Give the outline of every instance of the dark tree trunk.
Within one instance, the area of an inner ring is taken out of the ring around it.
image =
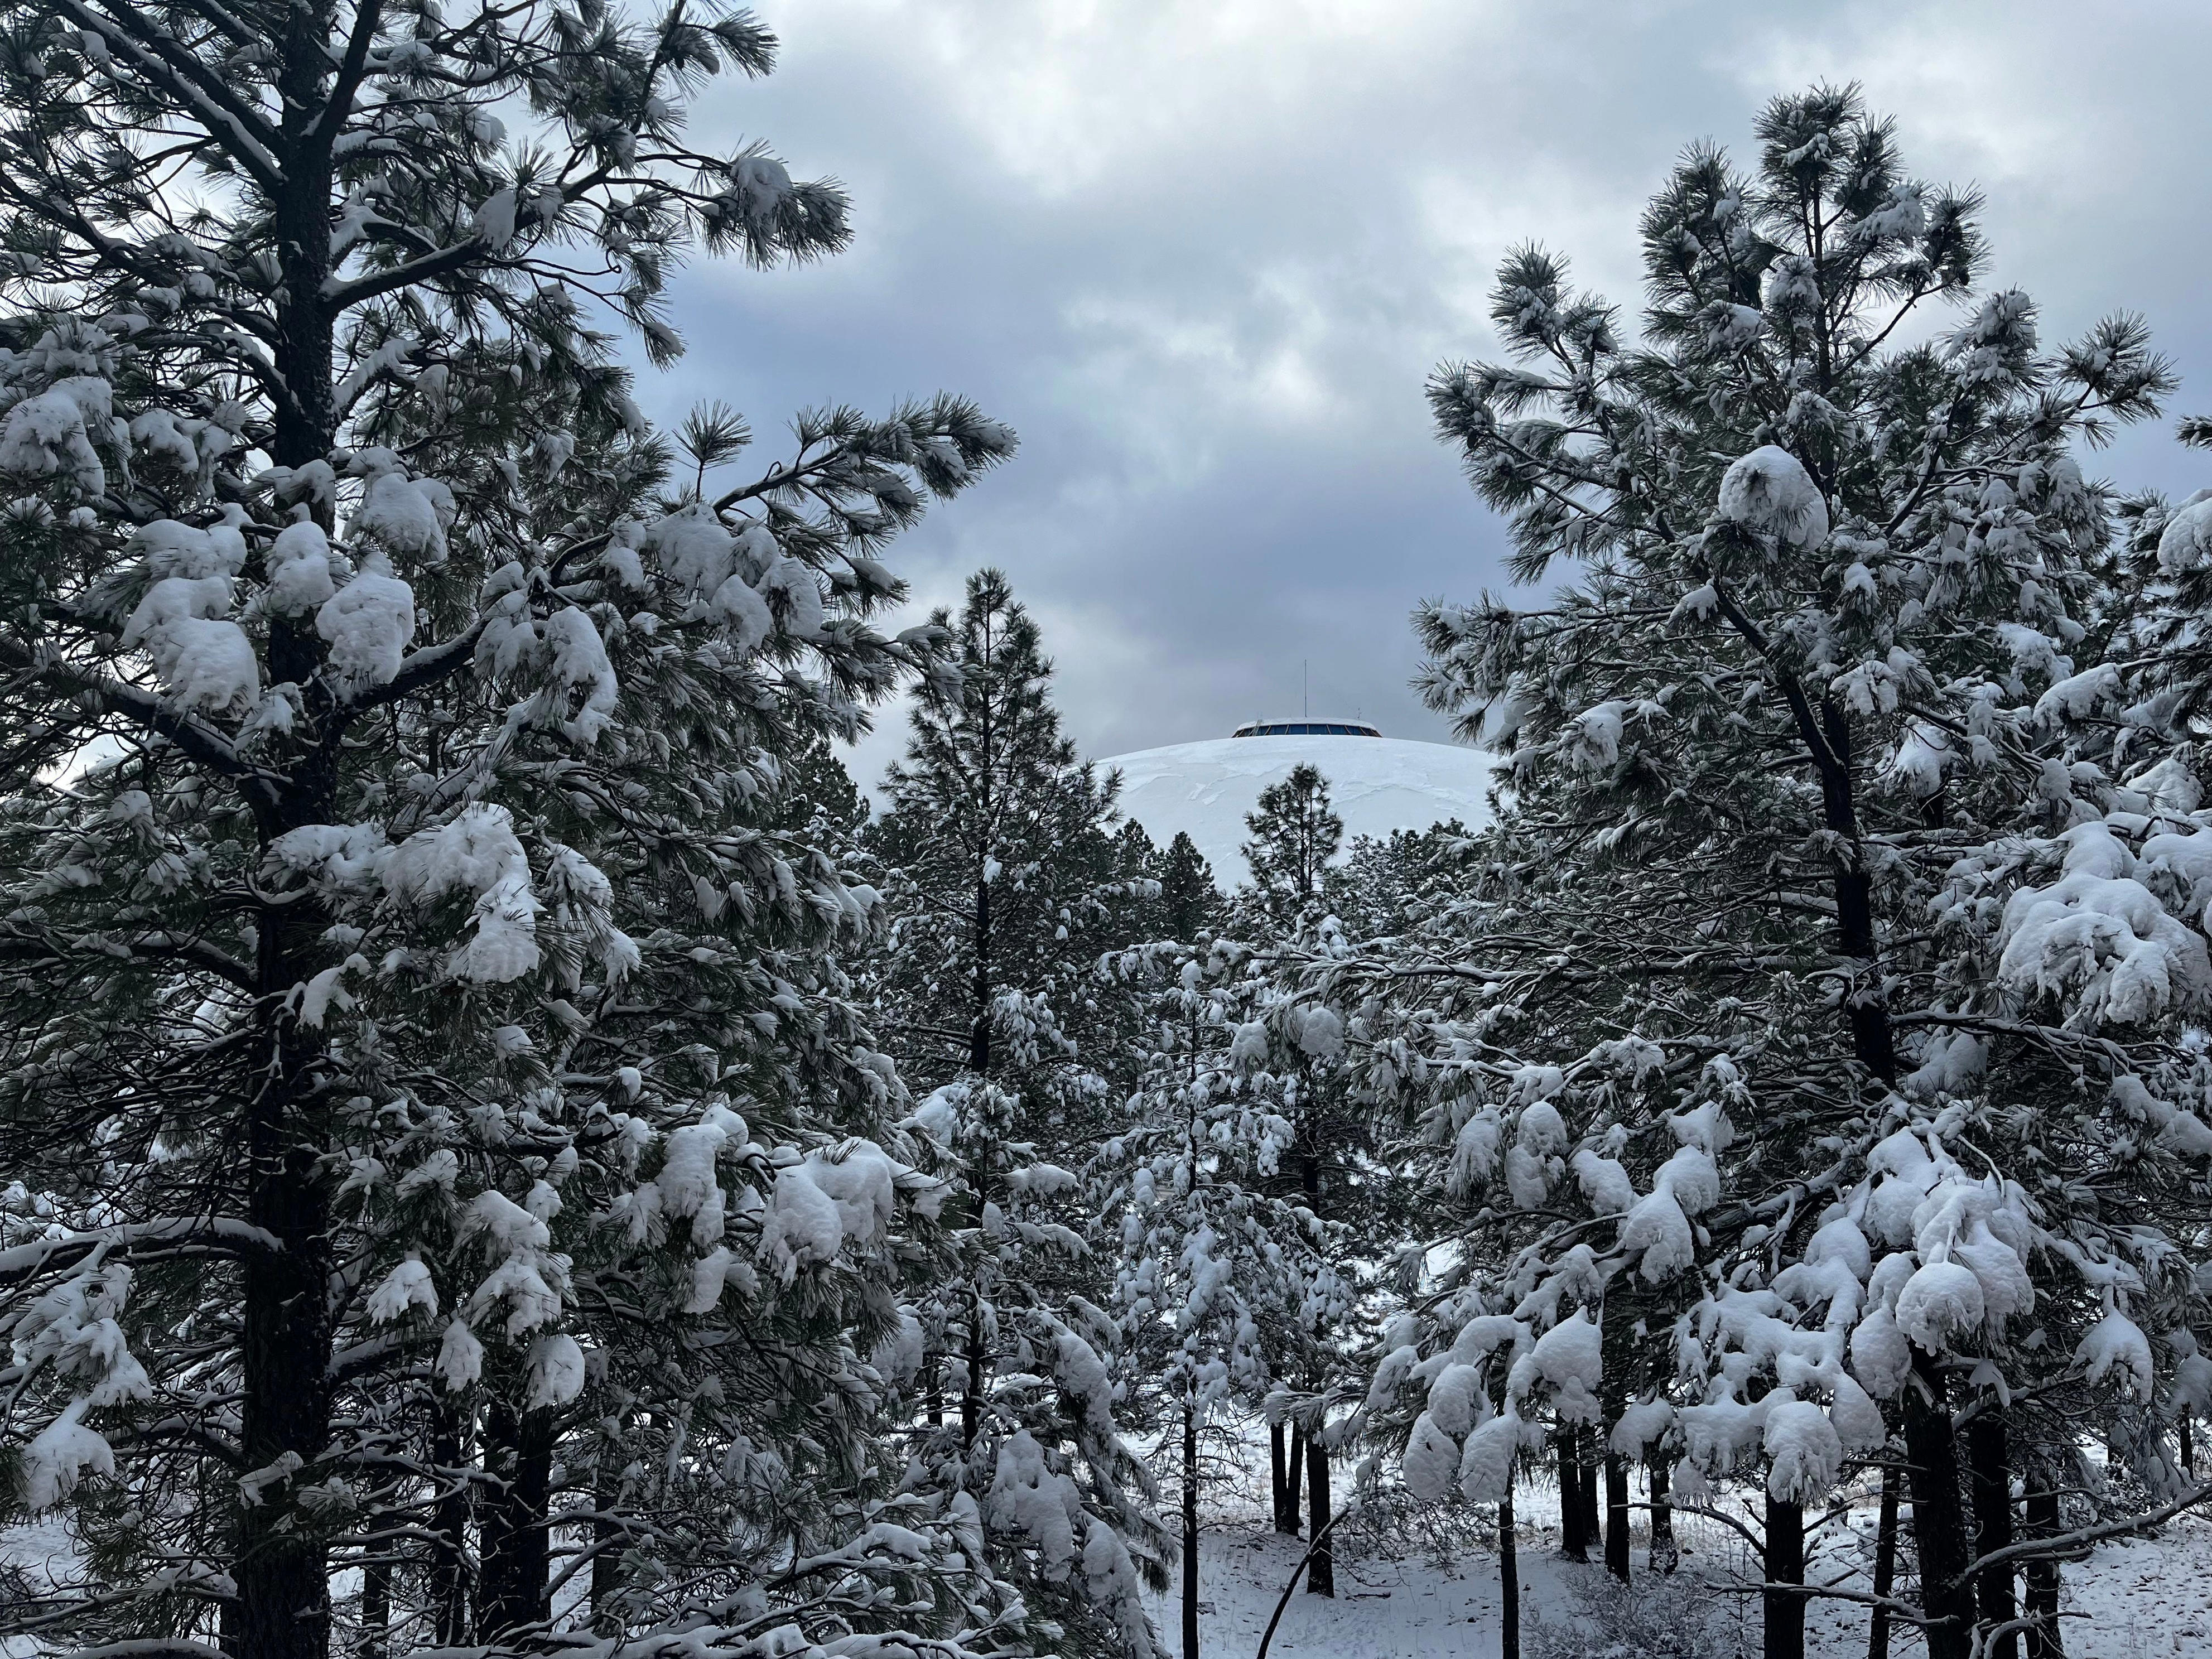
[[[1601,1409],[1601,1422],[1591,1430],[1592,1481],[1601,1468],[1603,1485],[1603,1559],[1607,1571],[1624,1584],[1631,1577],[1629,1473],[1626,1461],[1612,1447],[1612,1437],[1626,1407],[1628,1379],[1636,1364],[1629,1297],[1617,1291],[1606,1297],[1600,1312],[1601,1356],[1600,1396]]]
[[[1764,1571],[1768,1587],[1763,1594],[1763,1659],[1804,1659],[1806,1601],[1802,1595],[1777,1586],[1802,1586],[1805,1581],[1805,1552],[1803,1516],[1801,1506],[1769,1497],[1765,1507],[1765,1540]]]
[[[434,1398],[432,1407],[432,1463],[440,1493],[431,1510],[431,1555],[428,1575],[433,1623],[439,1647],[464,1645],[470,1635],[469,1581],[465,1546],[471,1509],[471,1492],[464,1468],[463,1427],[456,1405],[446,1398]]]
[[[1314,1431],[1306,1437],[1306,1466],[1312,1554],[1306,1583],[1310,1593],[1334,1598],[1333,1543],[1326,1534],[1332,1519],[1328,1449],[1322,1431],[1322,1424],[1317,1416]]]
[[[1945,1376],[1930,1358],[1915,1348],[1913,1373],[1904,1393],[1904,1423],[1913,1505],[1913,1530],[1922,1583],[1922,1607],[1930,1621],[1926,1629],[1928,1659],[1967,1659],[1972,1647],[1974,1607],[1972,1588],[1966,1581],[1967,1530],[1960,1487],[1959,1460]]]
[[[1297,1535],[1296,1492],[1287,1464],[1285,1425],[1278,1421],[1269,1425],[1273,1529],[1278,1533]]]
[[[1680,1552],[1673,1532],[1670,1496],[1671,1463],[1662,1455],[1654,1455],[1647,1464],[1650,1500],[1650,1540],[1647,1559],[1651,1572],[1671,1575],[1679,1567]]]
[[[972,1453],[981,1429],[986,1351],[984,1338],[984,1317],[981,1293],[975,1291],[969,1295],[970,1308],[963,1352],[967,1375],[962,1389],[961,1414],[963,1451]]]
[[[1850,851],[1833,863],[1839,953],[1850,959],[1861,975],[1863,989],[1849,1003],[1848,1016],[1856,1057],[1885,1083],[1895,1084],[1897,1072],[1894,1037],[1887,1008],[1880,999],[1877,935],[1874,915],[1871,873],[1856,854],[1858,839],[1851,765],[1851,736],[1848,716],[1839,703],[1829,697],[1820,706],[1820,744],[1827,755],[1815,763],[1822,784],[1825,827],[1840,837]]]
[[[617,1442],[605,1438],[601,1443],[595,1472],[590,1592],[593,1630],[601,1636],[619,1634],[623,1623],[617,1601],[623,1584],[622,1548],[626,1533],[618,1517],[622,1495],[621,1471],[617,1463]]]
[[[549,1621],[550,1532],[548,1515],[554,1432],[551,1412],[543,1408],[516,1413],[507,1402],[494,1398],[487,1410],[486,1464],[497,1484],[480,1510],[481,1575],[479,1635],[493,1641],[544,1627]]]
[[[1561,1549],[1564,1559],[1577,1562],[1587,1562],[1589,1540],[1586,1528],[1586,1516],[1581,1499],[1577,1433],[1573,1425],[1561,1421],[1555,1433],[1561,1513]]]
[[[2194,1480],[2196,1475],[2191,1418],[2185,1412],[2179,1418],[2177,1427],[2178,1449],[2179,1461],[2185,1471]]]
[[[973,998],[973,1018],[969,1067],[980,1078],[988,1074],[991,1060],[989,1012],[992,994],[990,887],[988,882],[979,878],[976,890]]]
[[[1624,1583],[1629,1581],[1631,1571],[1630,1548],[1630,1498],[1628,1472],[1626,1459],[1608,1449],[1604,1457],[1606,1508],[1605,1563],[1609,1572]]]
[[[2028,1632],[2026,1659],[2065,1659],[2059,1614],[2061,1567],[2057,1560],[2046,1559],[2029,1561],[2025,1571],[2027,1613],[2036,1621]],[[2031,1537],[2056,1536],[2061,1528],[2058,1497],[2043,1480],[2031,1477],[2026,1496],[2026,1525]]]
[[[1966,1431],[1968,1458],[1975,1521],[1975,1553],[1984,1557],[2009,1546],[2014,1540],[2008,1425],[2002,1409],[1992,1400],[1970,1419]],[[2017,1659],[2017,1634],[1988,1635],[2017,1617],[2013,1566],[2008,1561],[1981,1568],[1975,1586],[1978,1624],[1984,1633],[1981,1659]]]
[[[1873,1570],[1873,1592],[1878,1598],[1892,1595],[1894,1587],[1898,1540],[1900,1471],[1893,1462],[1883,1468]],[[1889,1659],[1891,1619],[1889,1609],[1877,1602],[1870,1615],[1868,1659]]]
[[[1583,1514],[1583,1528],[1586,1543],[1603,1552],[1602,1513],[1599,1499],[1599,1464],[1594,1431],[1586,1427],[1577,1430],[1577,1493]]]
[[[1199,1659],[1200,1578],[1200,1560],[1199,1487],[1200,1477],[1198,1427],[1195,1402],[1186,1401],[1183,1412],[1182,1516],[1182,1631],[1183,1659]]]
[[[1498,1510],[1498,1533],[1500,1564],[1501,1622],[1501,1659],[1520,1659],[1520,1592],[1513,1501],[1510,1486]]]
[[[389,1560],[375,1559],[364,1563],[360,1610],[360,1629],[357,1651],[362,1659],[385,1659],[390,1612],[391,1569]],[[372,1548],[381,1548],[381,1545],[372,1540]]]
[[[1291,1537],[1299,1536],[1301,1530],[1302,1490],[1306,1457],[1304,1425],[1294,1423],[1291,1427],[1285,1494],[1285,1515],[1287,1523],[1285,1529]]]
[[[284,1000],[292,988],[326,964],[314,905],[260,908],[256,967],[264,1025],[245,1118],[247,1219],[276,1237],[282,1249],[247,1257],[242,1284],[240,1449],[246,1470],[296,1470],[263,1486],[259,1503],[240,1506],[228,1570],[237,1589],[231,1649],[236,1659],[325,1659],[331,1646],[325,1531],[296,1510],[294,1493],[320,1478],[315,1465],[331,1440],[328,1204],[315,1068],[320,1045],[304,1042]],[[290,6],[275,47],[280,107],[279,180],[269,203],[279,268],[273,363],[284,390],[269,443],[281,466],[323,459],[333,446],[337,420],[331,370],[334,320],[321,296],[331,271],[330,222],[332,173],[328,136],[314,137],[325,100],[333,8],[325,0]],[[331,821],[332,786],[323,769],[309,764],[258,809],[264,841],[306,823]],[[283,620],[272,626],[268,656],[272,679],[310,682],[321,645],[301,623]]]

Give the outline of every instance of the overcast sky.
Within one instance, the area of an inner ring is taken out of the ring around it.
[[[1362,714],[1394,736],[1445,735],[1406,688],[1417,661],[1407,615],[1418,599],[1496,585],[1503,538],[1430,432],[1421,386],[1439,359],[1494,354],[1483,297],[1501,252],[1531,238],[1571,254],[1579,280],[1633,304],[1636,215],[1684,143],[1710,137],[1747,155],[1751,117],[1765,97],[1822,79],[1855,79],[1899,121],[1908,164],[1922,176],[1984,189],[1995,281],[2033,293],[2052,339],[2122,307],[2142,312],[2185,377],[2179,409],[2212,411],[2212,326],[2203,299],[2212,237],[2212,102],[2203,95],[2212,9],[2199,4],[1480,3],[1480,0],[763,0],[757,9],[784,40],[781,72],[757,86],[721,82],[696,118],[700,137],[767,137],[801,177],[836,174],[855,197],[856,247],[826,265],[766,276],[707,263],[685,274],[677,298],[690,355],[650,389],[657,413],[719,396],[773,435],[795,407],[961,390],[1020,432],[1021,454],[894,548],[926,608],[984,562],[1005,567],[1044,626],[1069,730],[1091,756],[1225,734],[1240,719],[1296,712],[1306,660],[1315,714]],[[2123,483],[2194,488],[2212,468],[2158,431],[2129,437],[2097,464]],[[890,710],[854,765],[868,783],[896,750],[903,717]]]

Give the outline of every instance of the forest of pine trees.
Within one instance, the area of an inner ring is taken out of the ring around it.
[[[1699,1515],[1743,1535],[1766,1659],[1802,1659],[1816,1600],[1863,1608],[1869,1659],[2060,1659],[2066,1575],[2099,1540],[2148,1533],[2212,1497],[2195,1449],[2212,1401],[2212,807],[2205,804],[2212,501],[2130,492],[2084,470],[2112,427],[2163,419],[2175,376],[2130,315],[2052,343],[2027,294],[1990,287],[1976,196],[1916,179],[1891,125],[1833,88],[1771,101],[1746,158],[1692,146],[1644,210],[1640,311],[1577,290],[1562,255],[1524,246],[1498,269],[1490,314],[1507,360],[1444,364],[1427,387],[1438,433],[1510,538],[1512,586],[1422,608],[1423,695],[1498,758],[1494,822],[1347,840],[1323,769],[1302,764],[1260,796],[1237,872],[1147,836],[1063,726],[1043,631],[998,568],[913,623],[895,544],[1016,453],[1014,434],[951,392],[878,410],[823,403],[771,445],[719,405],[663,430],[641,413],[639,378],[683,349],[667,280],[694,255],[765,268],[836,256],[854,234],[842,188],[798,179],[767,145],[693,149],[686,107],[774,66],[776,41],[743,13],[536,0],[470,11],[335,0],[19,0],[0,60],[0,1638],[9,1653],[162,1659],[1200,1654],[1202,1536],[1248,1478],[1296,1549],[1293,1594],[1334,1596],[1355,1518],[1457,1527],[1495,1555],[1508,1654],[1519,1654],[1516,1492],[1557,1508],[1560,1549],[1625,1583],[1684,1571],[1671,1528]],[[1830,1520],[1854,1490],[1879,1508],[1863,1569],[1839,1574]],[[904,759],[854,780],[840,758],[873,720],[904,721]]]

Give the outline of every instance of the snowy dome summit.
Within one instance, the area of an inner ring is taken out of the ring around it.
[[[1396,830],[1419,830],[1455,817],[1471,830],[1488,823],[1489,758],[1470,749],[1443,744],[1389,738],[1364,720],[1301,719],[1249,721],[1230,738],[1152,748],[1108,758],[1100,764],[1121,774],[1121,808],[1164,848],[1178,831],[1188,833],[1224,887],[1234,885],[1249,874],[1239,848],[1249,835],[1245,823],[1263,789],[1283,780],[1299,763],[1311,763],[1328,779],[1333,807],[1344,822],[1346,846],[1362,835],[1384,838]]]

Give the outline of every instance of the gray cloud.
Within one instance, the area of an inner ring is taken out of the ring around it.
[[[713,137],[767,137],[803,175],[835,173],[855,192],[860,245],[824,266],[764,276],[708,264],[686,273],[678,295],[691,353],[650,390],[665,412],[701,396],[728,398],[766,431],[801,404],[963,390],[1023,434],[1018,460],[933,517],[896,552],[924,604],[949,599],[976,564],[1004,565],[1045,624],[1071,731],[1094,755],[1225,733],[1238,719],[1296,708],[1301,659],[1310,660],[1315,708],[1363,712],[1397,736],[1443,735],[1405,687],[1416,659],[1405,617],[1418,598],[1496,585],[1502,538],[1429,434],[1420,386],[1438,359],[1493,350],[1482,301],[1498,255],[1528,238],[1570,252],[1583,282],[1634,304],[1636,212],[1683,143],[1706,136],[1741,149],[1759,103],[1818,78],[1856,78],[1900,124],[1909,160],[1923,175],[1984,188],[1996,279],[2035,293],[2056,337],[2119,307],[2143,311],[2186,376],[2184,409],[2212,369],[2212,331],[2197,301],[2207,238],[2209,112],[2194,83],[2212,46],[2212,17],[2196,7],[2014,5],[1475,5],[1416,0],[1224,0],[1179,5],[1121,0],[775,0],[759,9],[786,41],[781,72],[757,87],[724,89],[695,119]],[[2161,432],[2126,436],[2104,464],[2122,482],[2193,487],[2201,467]],[[869,781],[898,746],[890,714],[855,763]]]

